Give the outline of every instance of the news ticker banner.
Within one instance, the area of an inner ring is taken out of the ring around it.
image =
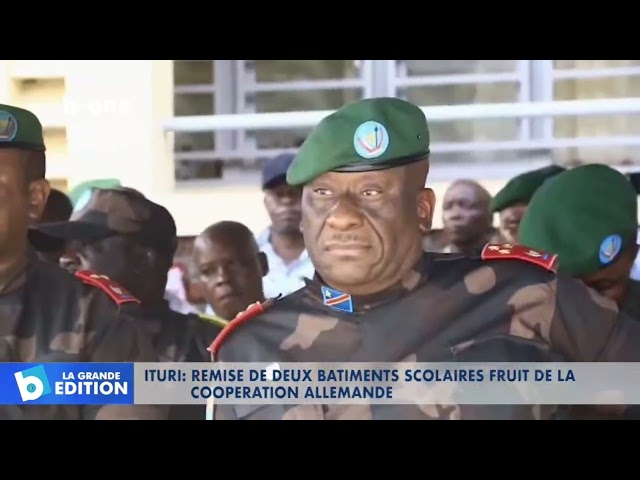
[[[41,364],[2,363],[0,367],[0,404],[205,404],[209,399],[218,404],[342,404],[466,404],[483,405],[525,404],[640,404],[640,363],[496,363],[492,364],[432,363],[242,363],[235,364],[193,363],[50,363]]]

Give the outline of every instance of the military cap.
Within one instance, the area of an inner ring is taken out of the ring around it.
[[[563,167],[553,165],[524,173],[513,178],[492,198],[490,207],[492,212],[499,212],[518,203],[528,203],[536,191],[544,182],[558,174],[566,171]]]
[[[636,244],[637,218],[637,195],[629,180],[621,173],[610,167],[598,164],[591,164],[577,167],[562,173],[543,186],[535,193],[519,226],[519,240],[521,244],[558,255],[558,268],[560,272],[576,277],[590,274],[615,262],[623,250],[631,243]]]
[[[73,213],[69,221],[45,223],[31,227],[28,234],[30,242],[37,250],[46,252],[59,248],[60,240],[95,241],[117,235],[128,236],[143,245],[148,246],[173,257],[177,246],[177,231],[173,217],[164,207],[149,200],[142,194],[132,189],[119,187],[112,189],[93,189],[88,203],[81,209]]]
[[[325,118],[315,127],[302,145],[287,172],[287,182],[291,185],[302,185],[325,173],[332,171],[345,172],[359,172],[386,169],[409,164],[426,158],[429,154],[429,132],[426,117],[420,108],[409,102],[396,98],[377,98],[363,100],[348,104]]]
[[[42,125],[38,118],[31,112],[27,110],[13,106],[0,104],[0,148],[16,148],[37,151],[45,151]]]
[[[294,154],[284,153],[271,158],[266,159],[263,164],[262,175],[262,188],[265,189],[273,188],[281,182],[285,182],[287,171],[294,158]]]
[[[91,190],[95,188],[107,189],[116,188],[121,186],[120,180],[113,178],[107,178],[103,179],[94,179],[83,182],[76,186],[68,193],[75,211],[79,210],[88,202],[91,195]]]

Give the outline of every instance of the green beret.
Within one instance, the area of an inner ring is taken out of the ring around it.
[[[538,188],[548,179],[566,170],[560,166],[552,165],[547,167],[542,168],[524,173],[511,179],[492,199],[490,207],[492,212],[499,212],[516,204],[521,203],[528,203]]]
[[[286,181],[291,185],[302,185],[329,171],[350,172],[380,170],[409,164],[426,158],[429,154],[429,132],[426,118],[421,109],[413,104],[397,98],[377,98],[363,100],[348,104],[322,120],[312,131],[300,148],[294,160],[288,169]]]
[[[15,148],[38,151],[45,151],[43,135],[43,128],[37,117],[31,112],[27,110],[13,106],[0,104],[0,148]]]
[[[544,185],[535,193],[519,226],[519,240],[521,244],[558,255],[559,271],[577,277],[593,273],[617,260],[620,253],[630,244],[635,244],[638,224],[637,213],[637,195],[629,180],[621,173],[610,167],[598,164],[578,166],[563,173]]]
[[[91,191],[96,188],[103,189],[113,189],[121,186],[120,180],[112,178],[106,179],[95,179],[83,182],[72,189],[69,193],[69,197],[74,207],[74,211],[81,209],[89,200],[91,196]]]

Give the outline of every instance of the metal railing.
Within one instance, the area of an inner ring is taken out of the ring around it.
[[[590,116],[640,114],[640,98],[623,98],[625,99],[581,100],[546,102],[495,104],[482,104],[421,107],[430,123],[457,121],[518,119],[529,118],[551,118],[573,116]],[[175,117],[167,121],[164,126],[165,132],[205,132],[225,130],[268,130],[312,128],[333,111],[324,111],[235,114],[223,115]],[[612,136],[538,139],[525,141],[520,140],[442,143],[435,142],[432,146],[433,153],[444,153],[512,150],[528,150],[582,147],[607,147],[640,146],[640,136]],[[258,150],[243,150],[232,152],[214,152],[217,158],[265,155]]]

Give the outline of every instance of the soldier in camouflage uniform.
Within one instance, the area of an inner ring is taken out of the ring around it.
[[[636,239],[637,231],[637,193],[626,176],[609,166],[593,164],[576,167],[559,175],[539,189],[533,197],[520,225],[520,240],[523,245],[558,254],[558,268],[561,273],[581,279],[586,285],[618,303],[620,309],[640,321],[640,283],[629,278],[631,269],[638,250]]]
[[[168,272],[171,267],[177,244],[176,226],[170,213],[163,207],[152,202],[135,190],[120,187],[112,189],[93,189],[87,203],[66,222],[42,224],[30,230],[29,235],[31,241],[37,249],[45,251],[61,239],[71,243],[72,257],[79,260],[79,269],[89,269],[107,275],[120,283],[140,299],[146,325],[152,333],[156,349],[161,362],[205,362],[209,360],[207,346],[221,330],[221,325],[214,325],[194,314],[187,315],[171,310],[164,296]],[[205,412],[203,407],[183,406],[172,407],[171,419],[204,419]]]
[[[316,276],[301,290],[263,307],[251,308],[228,325],[210,347],[215,362],[324,362],[553,361],[640,361],[640,324],[619,313],[615,305],[572,279],[555,275],[554,256],[511,245],[487,245],[476,256],[422,252],[419,224],[433,213],[434,193],[425,187],[429,166],[429,132],[423,112],[413,104],[394,98],[367,99],[348,105],[322,120],[303,144],[287,175],[288,184],[304,186],[302,202],[304,240],[316,269]],[[212,405],[208,413],[215,419],[393,419],[552,418],[554,407],[532,406],[458,406],[453,398],[441,405],[364,405],[342,406],[300,405]]]
[[[630,274],[638,249],[636,241],[637,229],[637,195],[633,186],[626,176],[614,169],[604,165],[593,164],[576,167],[558,175],[538,189],[532,198],[520,225],[520,240],[523,245],[548,251],[558,255],[558,269],[560,273],[580,279],[585,284],[617,304],[619,309],[635,319],[640,321],[640,282],[630,279]],[[594,412],[581,406],[573,406],[566,411],[572,419],[607,419],[611,417]]]
[[[28,225],[40,217],[47,200],[49,185],[45,178],[45,150],[41,123],[30,111],[0,104],[0,362],[156,362],[157,358],[148,335],[140,324],[139,301],[107,278],[100,278],[91,272],[83,272],[75,277],[57,266],[41,261],[29,246],[27,238]],[[0,407],[0,419],[167,419],[167,407],[108,405],[101,406],[53,405],[4,406]]]

